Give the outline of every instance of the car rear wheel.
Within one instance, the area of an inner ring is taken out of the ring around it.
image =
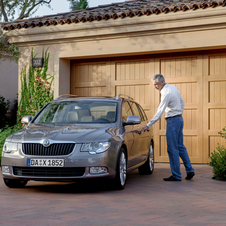
[[[12,179],[3,178],[4,180],[5,185],[10,188],[21,188],[25,187],[28,181],[24,180]]]
[[[149,151],[148,156],[146,161],[143,165],[138,168],[140,174],[143,175],[152,174],[154,170],[154,152],[153,145],[152,142],[149,148]]]
[[[120,151],[117,162],[116,175],[114,179],[113,178],[113,182],[115,189],[121,190],[125,188],[126,181],[127,175],[127,164],[125,150],[122,148]]]

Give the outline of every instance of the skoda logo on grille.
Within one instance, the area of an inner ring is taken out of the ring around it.
[[[50,141],[48,140],[44,140],[43,142],[43,146],[46,147],[50,146]]]

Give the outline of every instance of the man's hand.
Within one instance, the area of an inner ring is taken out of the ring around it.
[[[145,131],[150,129],[148,128],[150,127],[146,126],[141,129],[140,134],[144,131],[145,133]]]

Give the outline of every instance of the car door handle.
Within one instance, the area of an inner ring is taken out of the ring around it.
[[[149,129],[148,129],[144,131],[143,132],[147,132],[145,131],[149,132],[151,130]],[[141,131],[139,131],[138,133],[140,136],[142,132]]]

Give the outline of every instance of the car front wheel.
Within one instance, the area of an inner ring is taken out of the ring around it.
[[[22,188],[26,186],[27,182],[26,180],[11,179],[3,178],[4,180],[5,185],[10,188]]]
[[[125,188],[126,181],[127,175],[127,164],[125,150],[122,148],[120,151],[117,162],[116,175],[114,179],[113,180],[114,187],[119,190],[121,190]]]
[[[153,144],[151,144],[149,148],[149,151],[148,156],[146,161],[143,165],[138,168],[140,174],[143,175],[152,174],[154,170],[154,153]]]

